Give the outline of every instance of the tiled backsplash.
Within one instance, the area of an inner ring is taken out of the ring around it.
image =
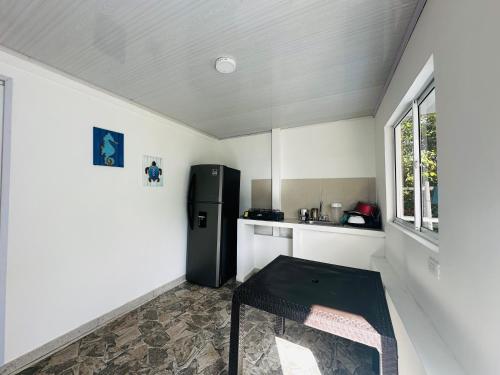
[[[254,179],[251,183],[251,200],[252,208],[272,208],[272,188],[271,179]]]
[[[281,193],[282,209],[285,214],[285,218],[298,218],[298,209],[302,208],[306,208],[310,209],[314,207],[319,208],[320,200],[323,200],[324,213],[331,216],[331,203],[336,202],[341,202],[344,210],[348,210],[353,208],[358,201],[371,202],[375,202],[376,196],[376,191],[375,178],[327,178],[323,179],[285,179],[281,181]],[[252,180],[252,207],[261,208],[271,208],[272,197],[271,190],[271,179],[262,179],[260,180]]]

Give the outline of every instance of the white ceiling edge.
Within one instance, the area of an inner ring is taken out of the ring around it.
[[[270,134],[272,131],[272,129],[268,130],[262,130],[254,132],[241,134],[237,135],[230,136],[226,137],[218,138],[217,139],[222,141],[231,139],[245,137],[261,135],[266,134]]]
[[[65,72],[42,62],[36,59],[13,50],[0,44],[0,53],[6,54],[22,60],[27,63],[44,70],[52,74],[74,82],[75,86],[72,88],[81,89],[83,85],[84,89],[90,89],[102,94],[108,96],[122,104],[126,104],[131,105],[137,109],[158,117],[172,123],[172,125],[181,127],[191,132],[213,140],[219,140],[221,139],[193,127],[179,120],[161,113],[153,109],[143,105],[131,99],[114,93],[108,90]],[[22,67],[16,66],[14,64],[15,68],[23,70]],[[53,78],[57,81],[57,77]]]
[[[373,115],[375,117],[386,94],[393,77],[399,64],[401,60],[405,50],[410,40],[414,30],[423,11],[428,0],[419,0],[415,7],[413,14],[402,41],[399,47],[394,61],[389,74],[385,83],[383,89],[375,107]]]
[[[313,127],[318,126],[333,125],[339,122],[367,118],[374,119],[375,117],[374,115],[358,114],[353,114],[346,117],[341,117],[337,118],[327,121],[316,122],[308,124],[300,125],[282,126],[278,128],[284,130],[289,129],[298,129],[306,127]],[[217,139],[221,140],[226,140],[236,138],[252,136],[257,135],[272,133],[272,129],[268,130],[260,131],[219,138]],[[273,129],[278,129],[277,127]]]

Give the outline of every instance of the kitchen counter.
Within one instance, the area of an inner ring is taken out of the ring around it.
[[[237,280],[241,282],[246,280],[256,270],[261,269],[279,255],[285,255],[335,264],[365,269],[370,269],[370,256],[375,255],[383,255],[385,242],[385,233],[380,230],[357,228],[346,226],[330,224],[312,224],[299,222],[295,219],[280,221],[265,221],[240,218],[238,222],[237,265]],[[256,233],[255,227],[273,227],[273,235],[264,235]],[[286,236],[282,236],[283,232],[286,232]]]
[[[320,224],[312,224],[301,222],[296,219],[286,219],[282,221],[268,221],[241,218],[237,220],[244,222],[248,225],[263,226],[283,228],[299,228],[303,230],[310,230],[327,232],[351,234],[356,235],[376,237],[381,238],[385,238],[385,232],[381,230],[366,228],[360,228],[344,225],[327,223],[327,222]]]

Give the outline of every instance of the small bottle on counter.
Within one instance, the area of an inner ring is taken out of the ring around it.
[[[332,210],[332,215],[331,219],[334,224],[340,224],[340,221],[343,213],[342,208],[342,204],[337,202],[335,202],[331,204]]]

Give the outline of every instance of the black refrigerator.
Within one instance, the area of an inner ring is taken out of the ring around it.
[[[186,280],[203,286],[218,287],[236,275],[237,219],[239,215],[240,171],[221,165],[204,164],[192,166],[190,172],[187,205],[188,227]]]

